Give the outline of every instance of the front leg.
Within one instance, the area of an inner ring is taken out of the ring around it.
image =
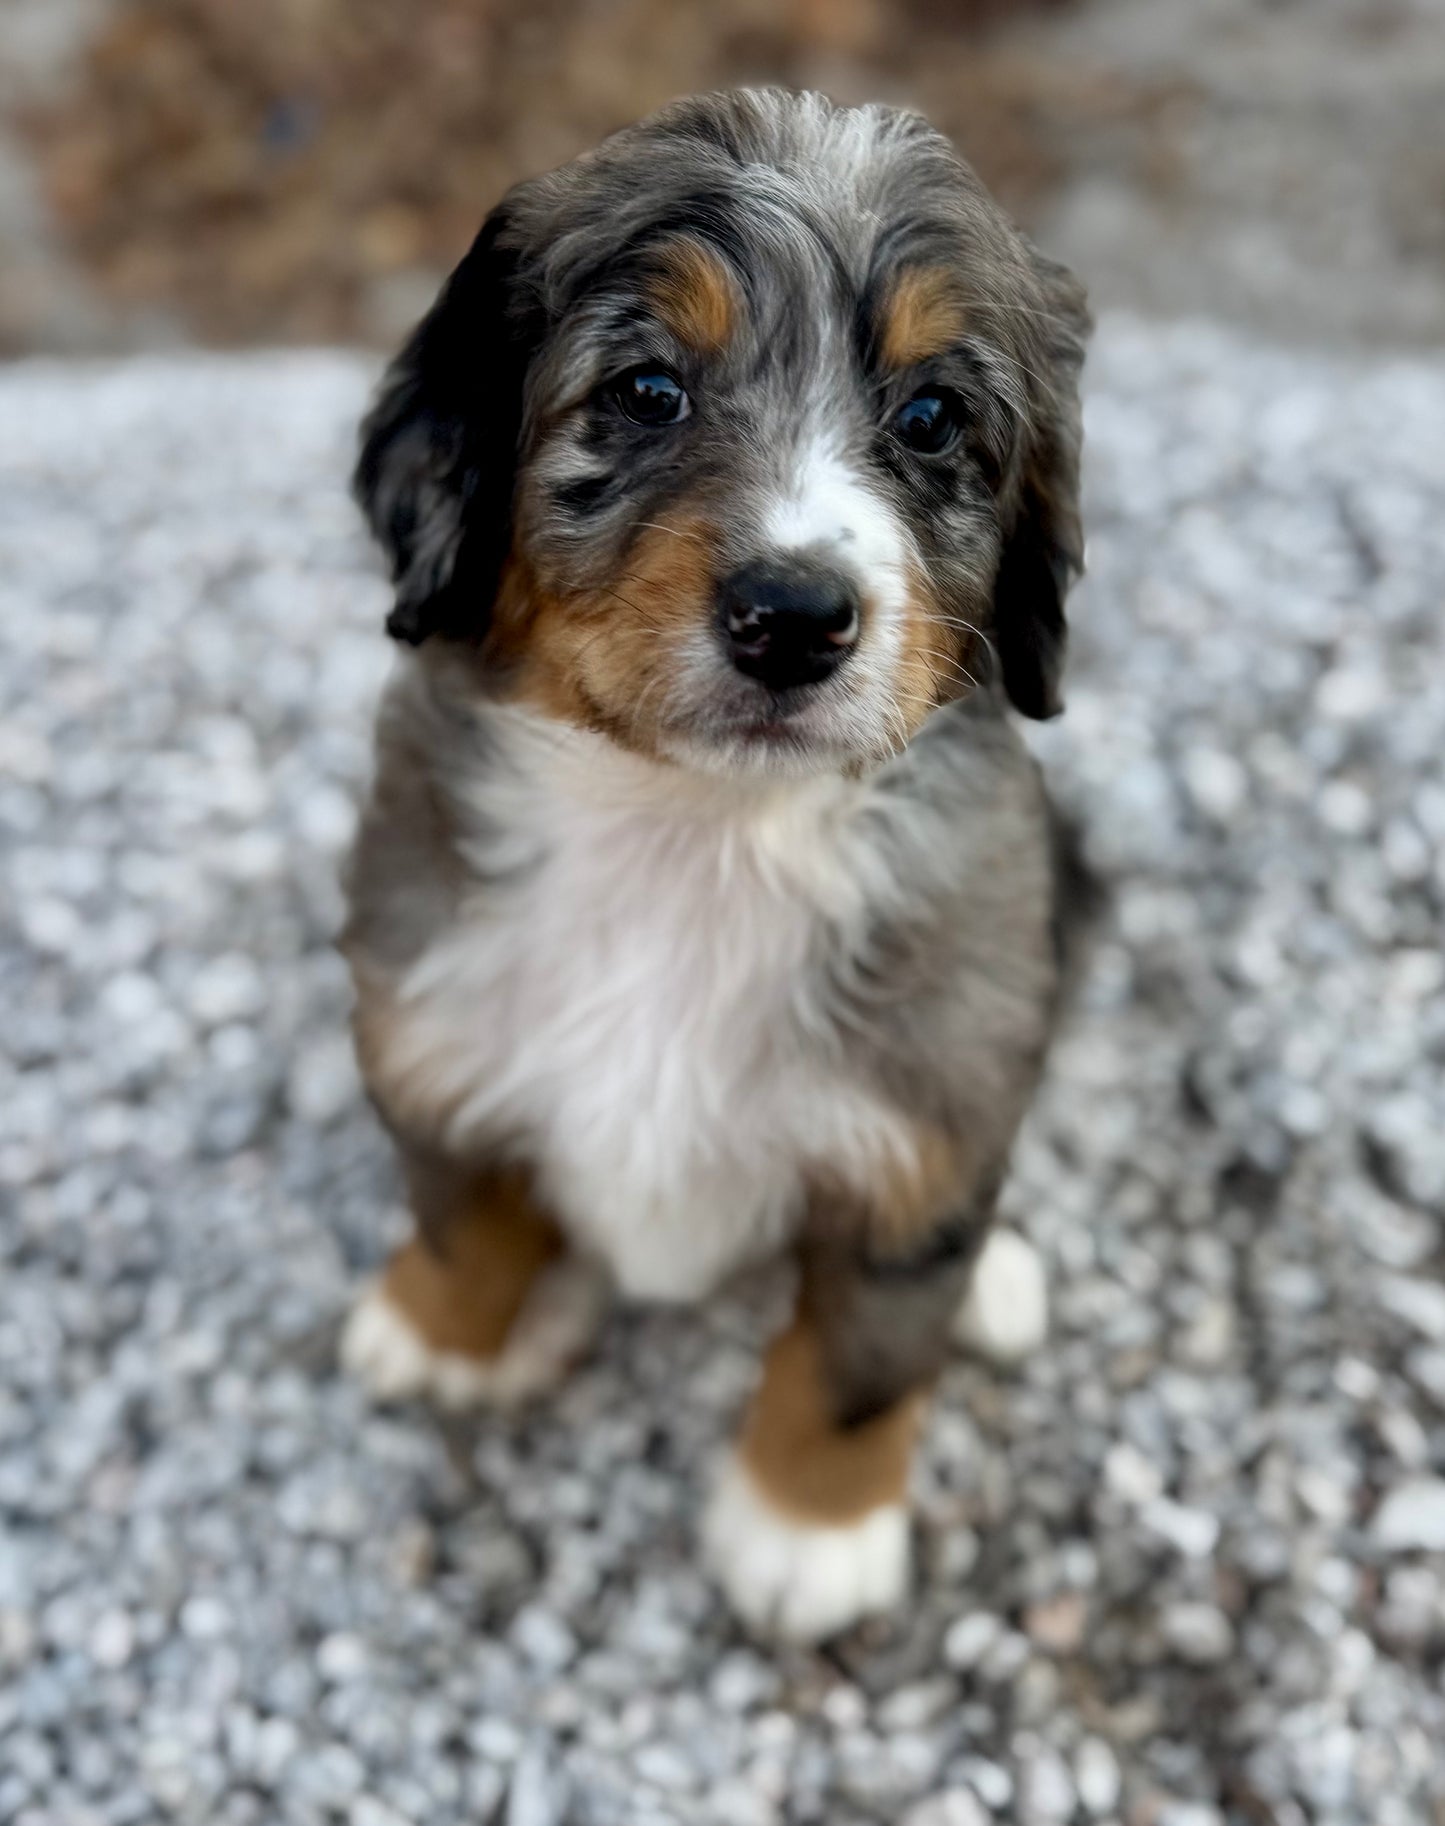
[[[569,1253],[559,1230],[535,1201],[528,1175],[518,1169],[468,1169],[438,1153],[404,1145],[401,1153],[417,1233],[394,1254],[382,1275],[363,1291],[342,1333],[342,1363],[380,1400],[428,1394],[444,1406],[513,1405],[551,1388],[588,1345],[606,1301],[605,1279],[596,1267]]]
[[[767,1354],[761,1382],[712,1495],[703,1528],[708,1561],[738,1613],[755,1630],[802,1641],[820,1641],[868,1615],[893,1609],[906,1594],[910,1560],[907,1488],[912,1451],[931,1388],[947,1356],[951,1331],[991,1215],[992,1193],[969,1202],[962,1216],[932,1221],[902,1240],[867,1220],[812,1234],[802,1249],[799,1301],[793,1321]]]

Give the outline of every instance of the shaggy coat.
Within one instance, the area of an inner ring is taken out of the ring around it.
[[[745,1617],[813,1637],[899,1598],[907,1562],[903,1504],[908,1447],[1041,1068],[1060,993],[1061,878],[1046,800],[1007,709],[1044,717],[1059,709],[1066,588],[1080,567],[1078,378],[1087,324],[1080,287],[1018,234],[942,138],[914,115],[771,91],[684,101],[504,198],[387,375],[364,429],[357,493],[393,568],[399,665],[381,711],[376,778],[352,862],[346,950],[356,982],[358,1050],[371,1095],[402,1150],[419,1231],[352,1319],[347,1355],[381,1391],[510,1398],[546,1384],[582,1344],[603,1278],[643,1298],[696,1299],[745,1262],[791,1247],[802,1261],[798,1316],[771,1356],[708,1524],[714,1565]]]

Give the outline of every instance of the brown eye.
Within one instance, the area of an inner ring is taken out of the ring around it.
[[[637,424],[650,427],[662,427],[679,423],[690,415],[691,403],[688,394],[677,379],[667,371],[639,368],[622,375],[610,386],[611,397],[625,416]]]
[[[959,434],[960,424],[957,403],[951,395],[941,392],[919,392],[903,406],[894,419],[894,432],[908,448],[921,454],[939,454],[951,447]]]

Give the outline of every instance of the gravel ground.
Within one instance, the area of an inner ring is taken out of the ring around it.
[[[691,1556],[702,1468],[744,1392],[780,1290],[761,1286],[697,1315],[629,1313],[556,1403],[522,1426],[368,1410],[332,1366],[347,1289],[402,1228],[391,1168],[347,1056],[335,870],[367,759],[367,715],[385,667],[382,595],[340,484],[369,368],[334,354],[0,372],[0,1506],[0,1820],[62,1826],[145,1821],[605,1826],[1128,1821],[1129,1826],[1431,1826],[1445,1819],[1445,1289],[1441,1277],[1445,1182],[1445,649],[1439,460],[1445,359],[1379,364],[1268,352],[1210,329],[1105,321],[1092,371],[1092,577],[1079,595],[1071,714],[1039,744],[1116,892],[1085,999],[1021,1147],[1007,1207],[1050,1261],[1056,1338],[1012,1381],[960,1360],[948,1373],[918,1478],[922,1577],[908,1615],[820,1654],[769,1655],[736,1632]]]

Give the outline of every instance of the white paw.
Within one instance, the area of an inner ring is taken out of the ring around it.
[[[994,1229],[985,1241],[976,1265],[968,1293],[956,1316],[953,1335],[958,1344],[1001,1366],[1015,1365],[1043,1344],[1048,1330],[1047,1282],[1041,1257],[1034,1246],[1013,1230]]]
[[[888,1611],[900,1603],[907,1589],[910,1563],[909,1521],[906,1507],[896,1503],[875,1509],[856,1523],[834,1526],[793,1521],[771,1506],[735,1454],[730,1454],[721,1467],[703,1521],[703,1548],[706,1562],[737,1613],[755,1632],[810,1644],[832,1636],[866,1616]]]
[[[375,1279],[362,1290],[343,1328],[339,1348],[342,1365],[375,1399],[388,1402],[427,1394],[448,1410],[480,1405],[512,1407],[554,1388],[589,1344],[606,1309],[607,1283],[599,1271],[571,1256],[541,1273],[497,1356],[484,1360],[453,1352],[433,1350],[386,1293],[383,1282]]]

